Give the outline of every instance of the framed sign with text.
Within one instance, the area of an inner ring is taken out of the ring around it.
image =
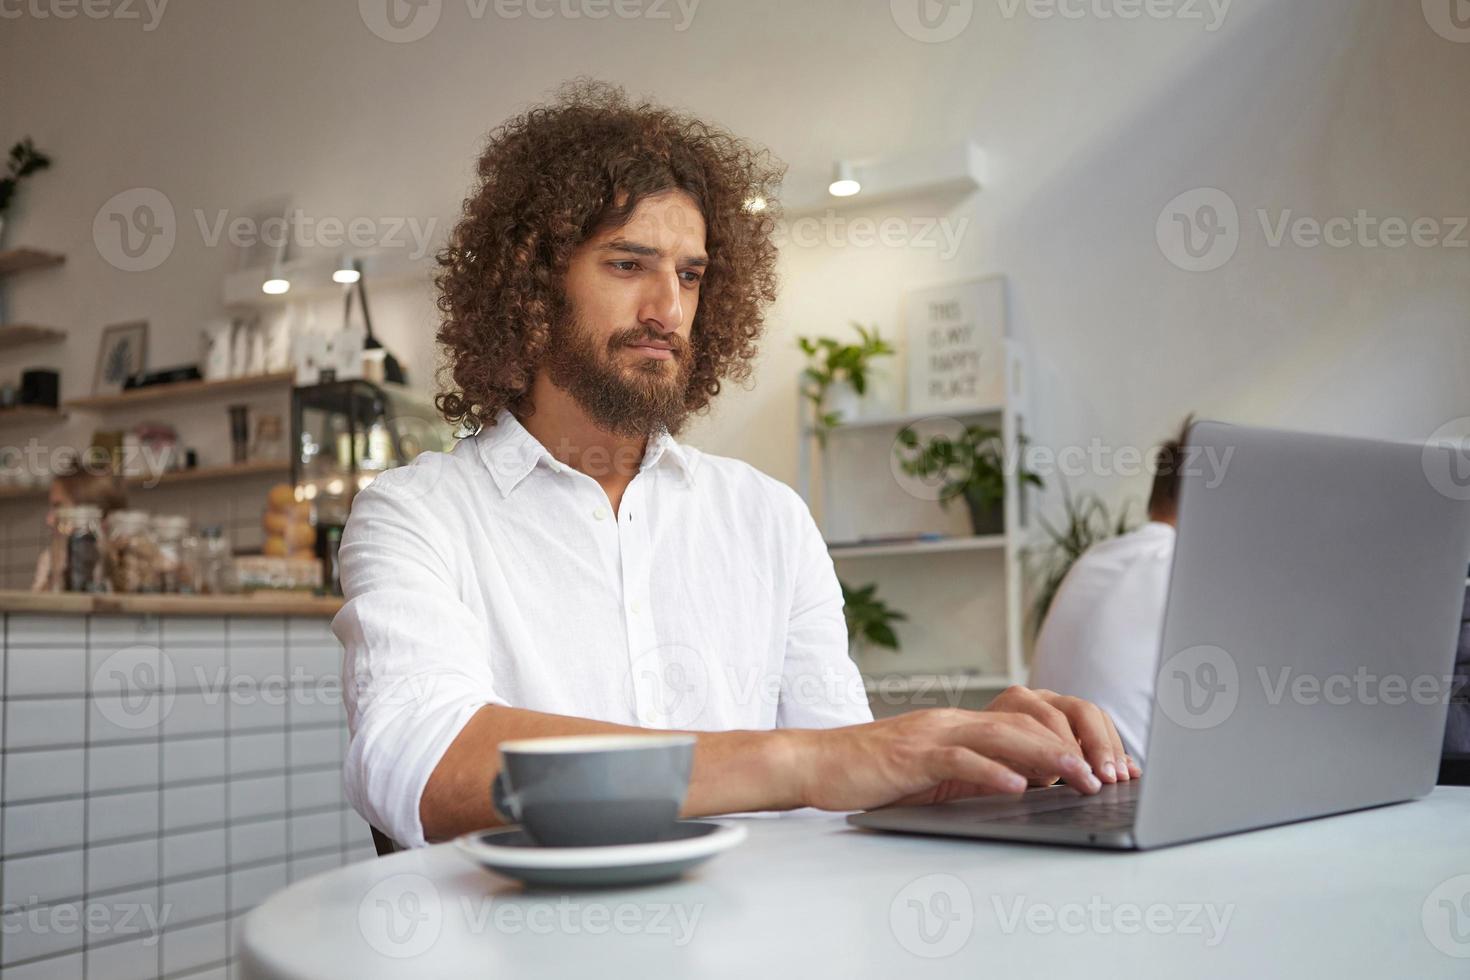
[[[1004,389],[1005,279],[997,276],[910,291],[905,302],[908,357],[908,411],[912,414],[939,413],[997,406],[1006,398]]]

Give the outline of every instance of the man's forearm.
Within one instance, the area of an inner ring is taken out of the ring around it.
[[[499,744],[513,739],[582,734],[644,733],[651,730],[582,718],[487,704],[473,715],[436,766],[420,799],[420,816],[426,840],[439,841],[501,822],[490,803],[490,785],[500,767]],[[789,809],[801,805],[795,732],[777,731],[698,732],[689,791],[681,815],[687,817],[754,810]]]

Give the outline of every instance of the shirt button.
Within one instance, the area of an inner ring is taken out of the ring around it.
[[[601,521],[607,519],[610,515],[608,508],[604,506],[600,505],[592,511],[592,515],[596,520]]]
[[[642,609],[641,602],[635,600],[630,603],[630,610],[635,614],[641,613]]]

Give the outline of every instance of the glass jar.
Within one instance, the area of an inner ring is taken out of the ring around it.
[[[210,526],[203,529],[198,537],[193,539],[194,591],[201,594],[215,595],[235,592],[233,576],[233,558],[230,543],[222,534],[220,526]]]
[[[55,527],[52,538],[52,590],[70,592],[105,592],[107,583],[104,573],[103,552],[100,508],[90,505],[78,505],[57,508]]]
[[[178,593],[187,590],[190,583],[191,573],[185,561],[184,540],[188,533],[189,525],[187,517],[171,515],[159,515],[152,518],[151,527],[157,549],[157,559],[155,585],[157,591],[165,593]]]
[[[149,515],[143,511],[123,510],[113,512],[106,520],[107,534],[105,552],[107,575],[112,591],[120,593],[138,593],[154,591],[157,586],[158,564],[158,548],[150,527]]]

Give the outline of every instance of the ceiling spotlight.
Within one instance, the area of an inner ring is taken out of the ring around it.
[[[271,295],[278,295],[286,293],[290,288],[290,281],[278,274],[273,274],[271,278],[266,279],[262,284],[261,288],[263,293]]]
[[[333,271],[332,276],[333,281],[342,284],[352,284],[358,282],[361,277],[361,269],[359,263],[354,259],[344,256],[337,268]]]
[[[856,177],[852,164],[844,161],[838,161],[834,167],[833,177],[828,189],[831,195],[837,197],[846,197],[855,195],[861,190],[861,186]]]

